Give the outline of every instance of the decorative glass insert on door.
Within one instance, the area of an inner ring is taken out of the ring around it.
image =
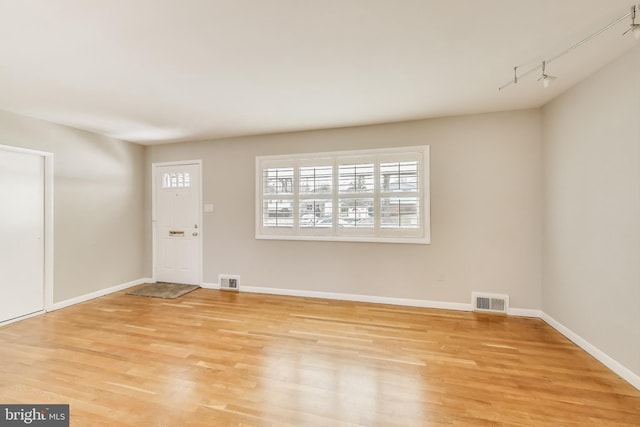
[[[189,172],[173,172],[171,173],[164,173],[162,179],[162,188],[164,189],[187,188],[191,186],[191,178]]]

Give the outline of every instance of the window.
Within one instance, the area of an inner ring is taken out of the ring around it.
[[[164,173],[162,179],[162,185],[163,189],[187,188],[190,187],[191,182],[190,179],[190,172],[175,172],[173,173]]]
[[[256,239],[328,240],[409,243],[430,243],[429,216],[429,146],[417,146],[400,148],[279,156],[256,157]]]

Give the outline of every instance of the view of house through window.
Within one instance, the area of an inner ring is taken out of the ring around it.
[[[428,146],[413,147],[283,156],[266,156],[256,158],[257,176],[257,205],[256,238],[268,238],[326,240],[384,241],[415,243],[429,243]]]

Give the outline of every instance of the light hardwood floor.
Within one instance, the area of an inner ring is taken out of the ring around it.
[[[353,426],[560,426],[565,425],[640,426],[640,393],[540,320],[360,303],[225,292],[201,289],[174,300],[129,296],[121,292],[0,328],[0,403],[70,403],[72,426]]]

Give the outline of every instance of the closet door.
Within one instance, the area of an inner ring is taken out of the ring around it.
[[[0,322],[9,320],[44,310],[44,159],[41,155],[18,151],[10,151],[0,147]]]

